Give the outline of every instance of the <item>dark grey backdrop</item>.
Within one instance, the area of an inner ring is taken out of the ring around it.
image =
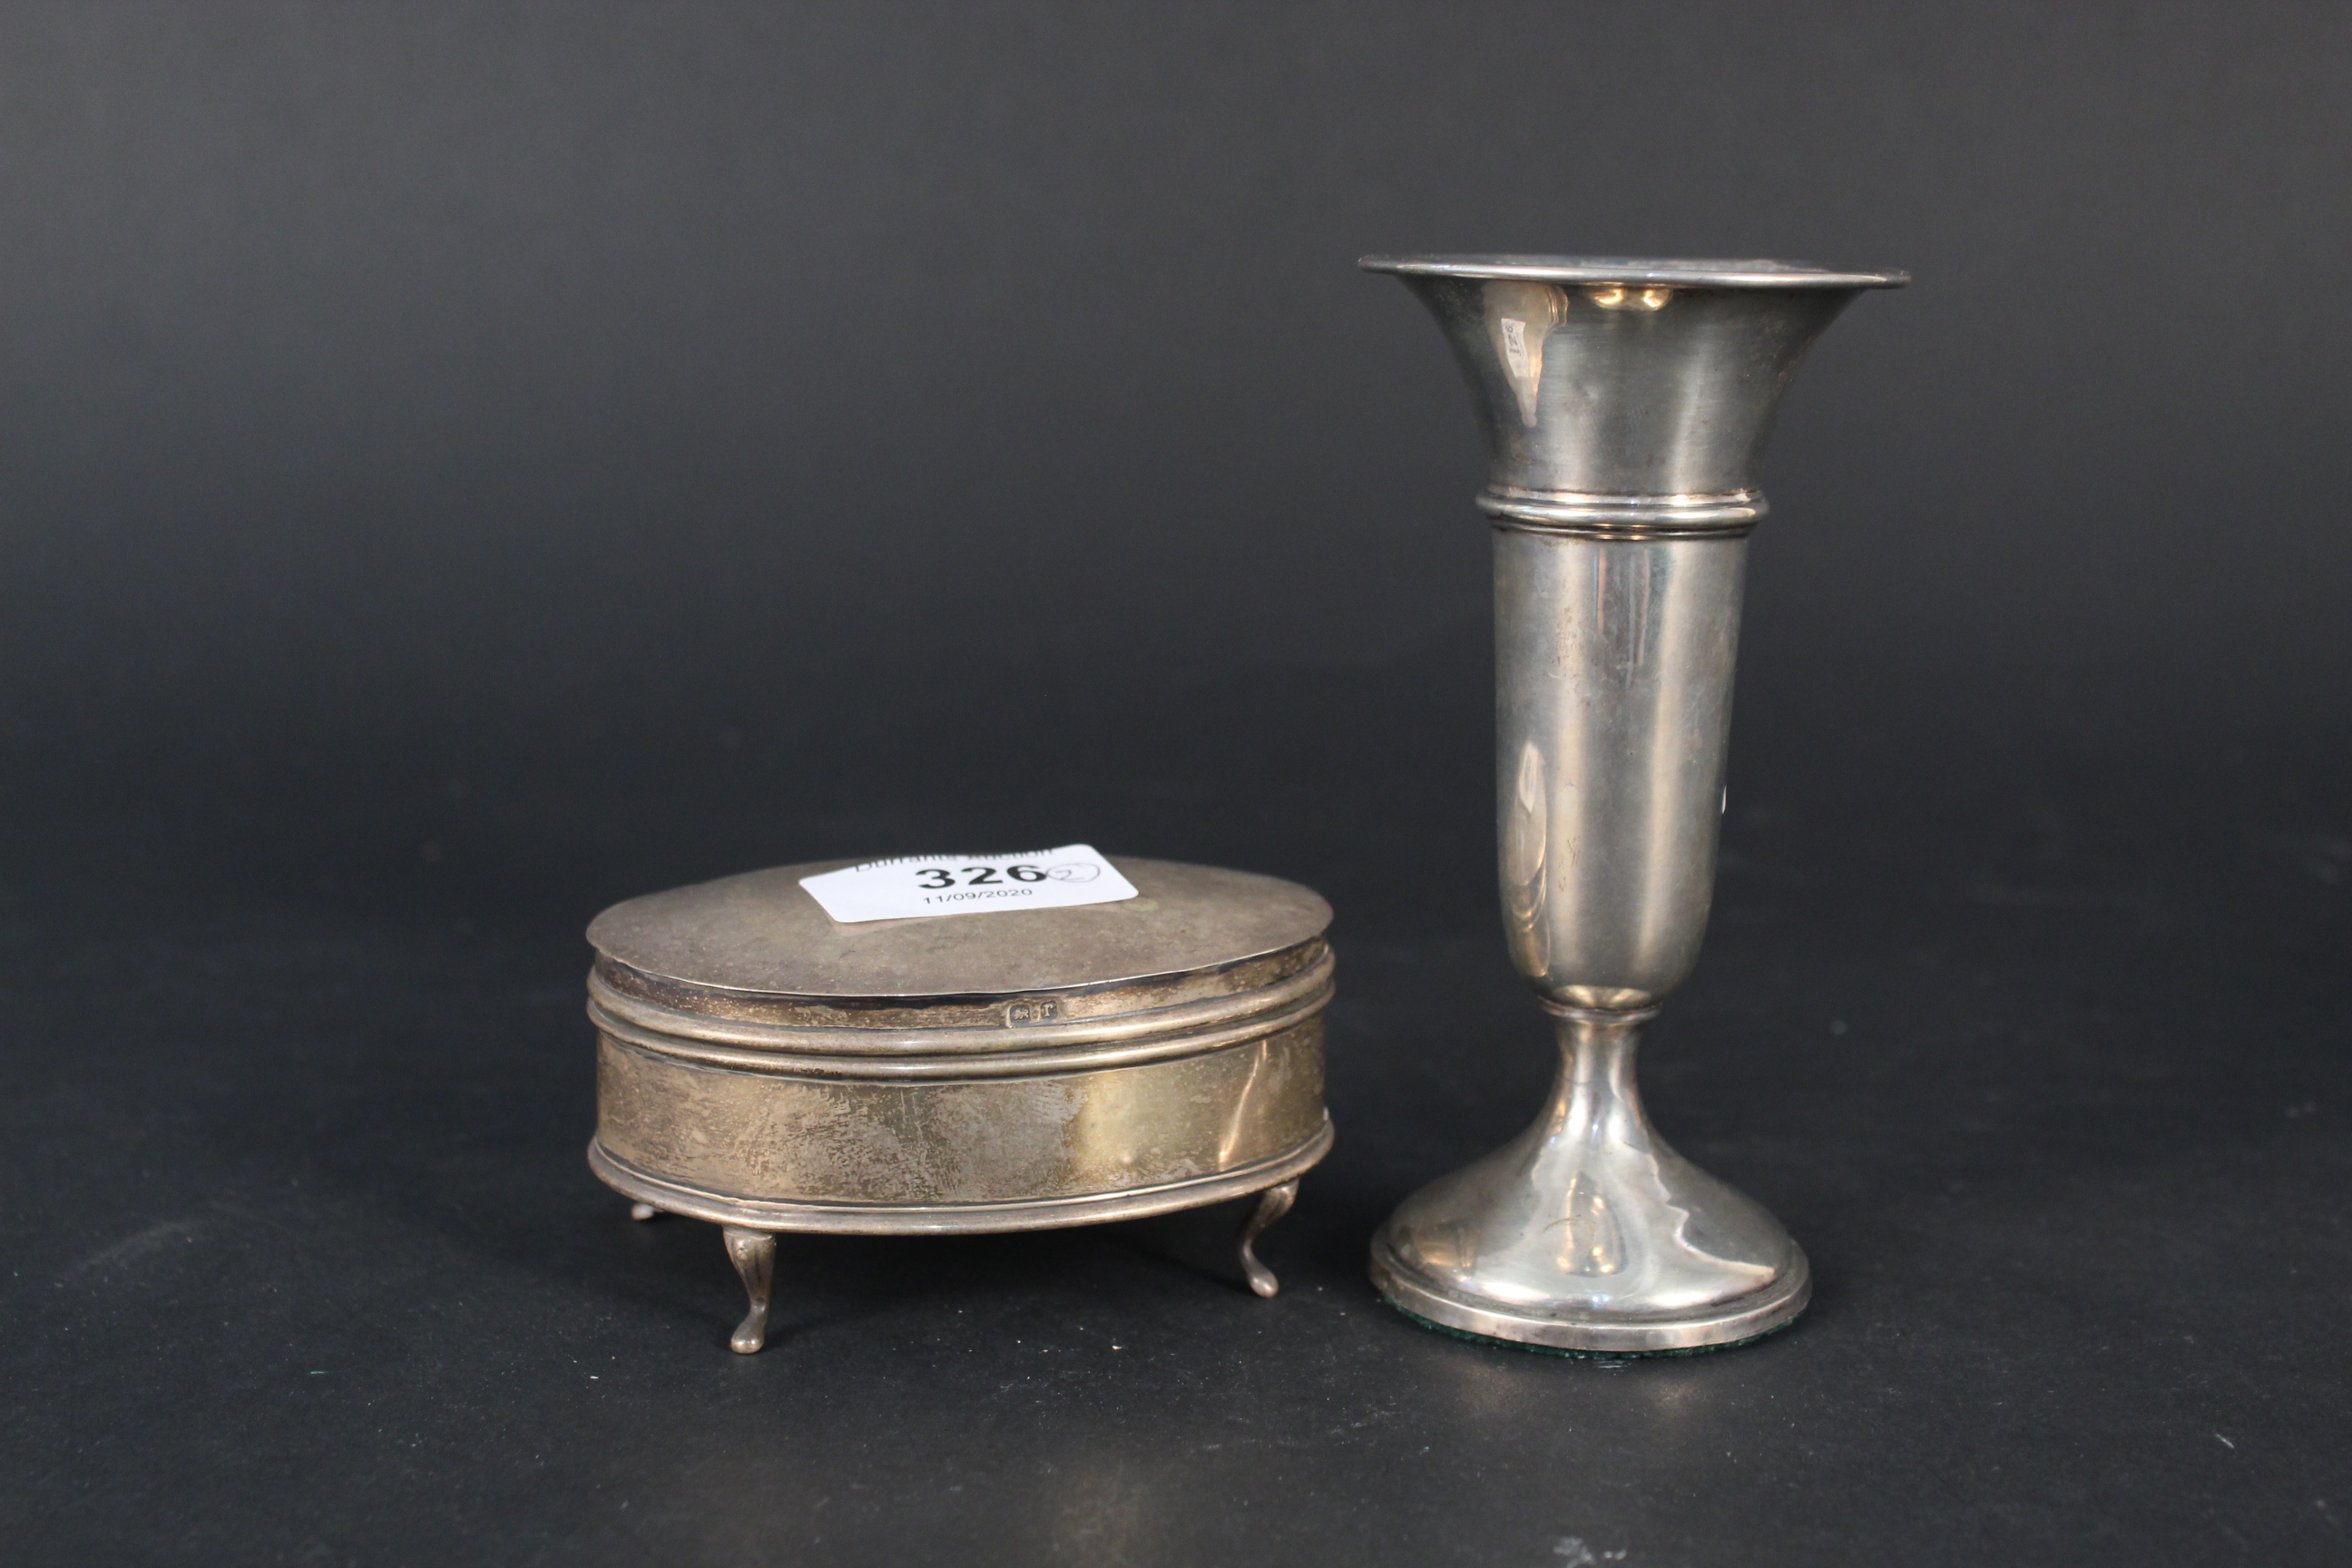
[[[2346,15],[2330,5],[16,5],[5,24],[0,435],[10,553],[0,626],[11,737],[37,769],[163,747],[282,767],[289,752],[601,723],[600,751],[681,742],[686,712],[763,739],[801,725],[884,728],[898,704],[953,729],[1001,722],[1024,692],[1125,708],[1213,682],[1396,669],[1475,631],[1484,596],[1470,427],[1442,350],[1393,286],[1350,272],[1364,249],[1489,247],[1785,255],[1916,271],[1912,293],[1865,301],[1824,345],[1790,410],[1769,476],[1782,512],[1759,548],[1747,691],[1752,708],[1859,678],[2055,722],[2163,731],[2338,710],[2346,317],[2327,290],[2349,233]]]
[[[26,1394],[0,1515],[41,1561],[924,1560],[985,1539],[1009,1561],[1570,1562],[1571,1538],[1647,1563],[2316,1561],[2342,1545],[2345,1103],[2346,528],[2352,16],[2333,4],[97,4],[17,0],[0,19],[0,807],[4,821],[15,1385]],[[1756,547],[1723,898],[1708,957],[1652,1065],[1669,1132],[1781,1210],[1816,1254],[1825,1294],[1801,1332],[1743,1358],[1608,1373],[1451,1346],[1376,1316],[1357,1271],[1363,1233],[1404,1189],[1508,1131],[1545,1070],[1489,916],[1485,541],[1471,422],[1435,332],[1359,252],[1454,248],[1772,255],[1915,271],[1912,290],[1862,300],[1799,380],[1766,474],[1777,507]],[[1077,837],[1298,875],[1335,896],[1350,979],[1333,1037],[1341,1151],[1294,1221],[1292,1317],[1269,1319],[1094,1240],[816,1247],[803,1258],[859,1281],[806,1346],[739,1364],[716,1349],[732,1288],[707,1237],[624,1234],[576,1163],[588,1118],[575,932],[604,900],[786,858]],[[1090,1362],[1032,1398],[1001,1343],[1123,1310],[1168,1336],[1158,1373]],[[585,1333],[632,1399],[573,1376]],[[1285,1323],[1262,1373],[1235,1355]]]

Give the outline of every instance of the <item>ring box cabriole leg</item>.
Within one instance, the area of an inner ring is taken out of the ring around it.
[[[1290,1211],[1297,1195],[1299,1182],[1295,1178],[1264,1191],[1238,1237],[1237,1250],[1246,1281],[1256,1295],[1269,1299],[1278,1294],[1280,1287],[1276,1276],[1258,1259],[1254,1246],[1261,1235]]]
[[[1619,1355],[1697,1351],[1750,1341],[1795,1319],[1811,1295],[1806,1257],[1765,1209],[1678,1156],[1650,1127],[1633,1076],[1640,1029],[1694,964],[1711,904],[1748,535],[1766,508],[1754,474],[1782,391],[1815,340],[1861,289],[1900,286],[1901,273],[1843,273],[1788,263],[1482,256],[1366,258],[1365,268],[1398,275],[1436,316],[1469,383],[1491,462],[1479,506],[1496,524],[1498,881],[1510,956],[1557,1025],[1561,1067],[1541,1115],[1517,1141],[1409,1196],[1373,1240],[1371,1276],[1387,1300],[1416,1318],[1454,1331],[1544,1349]]]
[[[738,1353],[754,1354],[764,1347],[769,1312],[776,1242],[776,1234],[730,1226],[722,1228],[725,1247],[745,1287],[749,1300],[749,1312],[730,1338],[730,1348]]]

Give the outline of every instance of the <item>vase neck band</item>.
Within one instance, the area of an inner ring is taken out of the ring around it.
[[[1750,531],[1769,509],[1760,490],[1746,489],[1714,494],[1669,496],[1521,490],[1491,486],[1478,494],[1476,505],[1499,527],[1541,532],[1560,532],[1587,537],[1741,536]]]

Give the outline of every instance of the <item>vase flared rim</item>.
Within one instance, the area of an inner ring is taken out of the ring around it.
[[[1505,279],[1580,284],[1628,284],[1729,289],[1873,289],[1903,287],[1910,279],[1905,271],[1843,271],[1784,260],[1519,255],[1366,255],[1358,263],[1365,270],[1400,275]]]

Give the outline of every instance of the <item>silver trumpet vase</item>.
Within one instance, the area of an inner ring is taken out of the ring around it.
[[[1497,805],[1501,901],[1512,959],[1556,1024],[1562,1062],[1548,1103],[1518,1139],[1408,1197],[1373,1240],[1371,1276],[1391,1305],[1442,1329],[1559,1351],[1622,1355],[1693,1351],[1749,1341],[1793,1321],[1811,1296],[1807,1258],[1770,1213],[1674,1152],[1647,1121],[1633,1072],[1640,1029],[1694,964],[1711,904],[1748,535],[1767,508],[1753,477],[1783,391],[1813,342],[1861,289],[1901,286],[1905,274],[1840,272],[1781,262],[1490,256],[1365,258],[1364,268],[1398,275],[1436,316],[1468,380],[1491,459],[1479,506],[1496,523]]]

